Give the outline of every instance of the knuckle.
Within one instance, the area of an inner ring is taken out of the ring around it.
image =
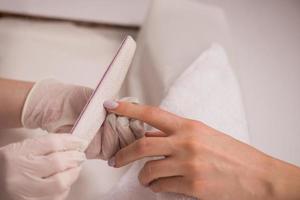
[[[183,145],[184,145],[184,149],[190,153],[192,154],[190,155],[194,155],[198,153],[199,153],[200,149],[200,146],[199,142],[195,141],[192,137],[190,140],[185,142]]]
[[[145,138],[141,138],[143,139],[139,139],[136,144],[136,152],[142,155],[145,153],[146,153],[147,149],[149,145],[149,143],[147,139]]]
[[[195,120],[188,120],[185,122],[185,126],[188,130],[193,131],[199,131],[201,129],[202,125],[199,121]]]
[[[184,166],[188,173],[194,175],[198,174],[201,169],[201,166],[196,162],[198,161],[190,161],[186,163],[185,166]]]

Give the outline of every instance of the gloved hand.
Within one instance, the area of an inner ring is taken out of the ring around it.
[[[113,113],[108,113],[102,126],[89,146],[86,152],[89,158],[97,157],[105,160],[109,160],[117,151],[126,146],[130,144],[136,140],[144,136],[144,125],[141,121],[122,116],[119,116]],[[120,102],[121,101],[125,101],[134,103],[138,103],[137,102],[136,98],[131,97],[121,98]]]
[[[10,144],[0,148],[0,166],[1,180],[0,189],[1,199],[24,200],[61,200],[66,198],[70,190],[70,187],[78,177],[81,168],[80,164],[86,159],[85,155],[82,151],[86,145],[85,141],[69,134],[50,134],[44,136],[25,140],[21,142]]]
[[[26,100],[22,113],[22,118],[21,120],[24,127],[29,128],[40,128],[49,132],[59,133],[62,132],[70,132],[70,131],[93,91],[92,89],[86,87],[64,84],[51,79],[47,79],[36,83],[30,92]],[[87,158],[100,158],[106,160],[110,158],[121,148],[131,143],[144,135],[144,127],[142,122],[113,114],[109,114],[98,132],[86,151]],[[124,101],[134,102],[137,100],[130,98],[125,98]]]

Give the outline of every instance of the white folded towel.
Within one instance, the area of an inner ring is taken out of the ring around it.
[[[161,107],[169,111],[188,118],[199,120],[244,142],[249,142],[247,127],[238,83],[232,70],[225,52],[221,46],[214,44],[211,48],[204,52],[174,83],[170,88],[167,95],[161,103]],[[144,164],[145,160],[134,163],[131,168],[127,171],[116,186],[108,193],[104,199],[115,200],[119,199],[126,200],[155,200],[153,199],[166,200],[173,199],[177,200],[192,199],[192,198],[176,194],[164,193],[156,194],[147,188],[140,185],[137,177],[140,170]]]
[[[245,117],[244,110],[238,83],[228,60],[225,50],[219,44],[213,44],[210,49],[206,50],[175,82],[171,87],[162,102],[161,107],[178,115],[197,120],[199,120],[220,131],[222,131],[244,142],[249,142],[247,125]]]

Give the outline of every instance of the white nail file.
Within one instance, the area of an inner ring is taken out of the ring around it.
[[[106,112],[103,106],[104,101],[114,99],[119,91],[121,87],[131,63],[136,49],[136,44],[132,37],[127,36],[123,41],[115,56],[111,62],[107,69],[101,78],[96,88],[85,106],[73,127],[72,134],[84,139],[89,143],[90,143],[95,136],[104,121],[106,116]]]

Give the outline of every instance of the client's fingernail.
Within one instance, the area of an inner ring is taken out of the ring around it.
[[[110,109],[114,109],[118,107],[119,103],[115,101],[111,100],[108,100],[103,103],[103,104],[105,108]]]
[[[108,160],[108,165],[112,167],[115,167],[116,163],[115,162],[115,157],[112,157],[112,158]]]

